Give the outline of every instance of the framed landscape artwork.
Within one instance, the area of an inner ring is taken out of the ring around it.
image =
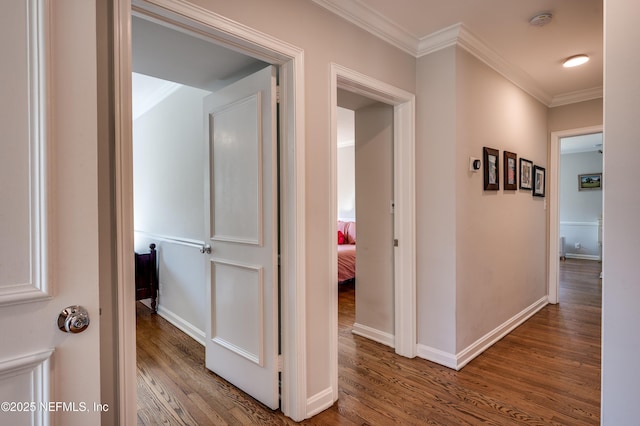
[[[596,190],[602,188],[602,173],[591,173],[587,174],[582,174],[578,175],[579,191],[588,190]]]

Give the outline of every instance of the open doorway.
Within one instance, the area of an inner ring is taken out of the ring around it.
[[[206,367],[273,409],[279,408],[278,369],[279,313],[278,247],[277,118],[276,87],[277,69],[263,62],[227,49],[183,31],[134,16],[132,20],[134,113],[133,121],[134,222],[136,252],[148,246],[157,252],[159,275],[158,314],[206,347]],[[144,264],[135,264],[139,271]]]
[[[408,357],[416,357],[416,315],[415,240],[415,165],[414,161],[415,141],[415,95],[336,64],[331,65],[331,123],[332,127],[331,162],[332,174],[331,191],[332,208],[335,226],[331,242],[332,262],[329,266],[335,279],[328,287],[331,304],[331,356],[330,371],[334,402],[338,397],[338,366],[337,362],[338,342],[338,297],[337,274],[337,245],[335,239],[337,232],[338,215],[337,198],[337,109],[339,105],[338,96],[339,90],[351,93],[392,107],[393,133],[393,211],[393,238],[389,241],[393,252],[393,346],[397,354]],[[391,199],[385,209],[388,215],[391,210]]]
[[[337,197],[338,230],[338,279],[341,290],[351,284],[355,299],[355,320],[351,327],[354,333],[394,348],[394,260],[393,245],[394,233],[393,206],[394,202],[393,185],[393,106],[344,90],[338,90],[338,97]]]
[[[603,136],[601,132],[592,134],[564,137],[560,139],[560,157],[559,184],[560,208],[559,221],[561,258],[567,259],[580,259],[601,262],[602,246],[601,248],[603,198],[602,193],[603,171]]]
[[[281,257],[280,272],[283,287],[281,298],[281,342],[283,357],[277,363],[282,373],[282,412],[296,419],[302,419],[305,401],[300,398],[300,390],[305,377],[294,373],[301,369],[299,355],[305,352],[304,338],[295,332],[304,319],[304,279],[304,234],[300,232],[305,221],[300,212],[303,208],[304,168],[298,166],[304,153],[303,144],[302,113],[295,107],[301,103],[302,86],[302,51],[294,46],[280,42],[248,28],[230,23],[214,13],[180,9],[178,4],[169,3],[160,11],[143,2],[138,2],[132,16],[142,16],[156,22],[161,22],[183,33],[197,33],[196,38],[228,47],[233,46],[233,50],[277,66],[281,76],[281,110],[278,123],[282,149],[279,156],[281,171],[279,176],[280,204],[287,233],[280,236]],[[117,25],[122,28],[123,37],[116,48],[116,103],[124,105],[117,110],[116,165],[118,185],[116,192],[119,237],[117,247],[120,275],[128,278],[131,255],[130,242],[133,238],[133,206],[129,197],[133,188],[133,178],[129,174],[133,153],[130,134],[131,113],[128,106],[131,102],[129,87],[132,69],[130,56],[126,55],[133,43],[127,31],[130,16],[118,16]],[[118,315],[121,325],[119,367],[123,381],[119,398],[122,409],[121,422],[128,423],[135,420],[135,386],[135,305],[129,300],[119,300]],[[133,281],[119,280],[118,293],[124,295],[132,294]],[[128,15],[130,11],[122,10]]]
[[[604,149],[601,125],[587,128],[575,129],[551,133],[551,165],[549,202],[550,206],[549,257],[549,303],[560,303],[559,285],[560,265],[561,259],[572,258],[602,262],[602,231],[603,165],[603,155]]]

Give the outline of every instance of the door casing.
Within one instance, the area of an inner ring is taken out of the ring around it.
[[[565,137],[583,135],[603,132],[603,125],[595,126],[552,132],[550,142],[550,162],[549,185],[549,243],[548,252],[549,256],[548,261],[548,297],[549,303],[554,304],[559,303],[559,239],[560,235],[559,226],[559,201],[560,182],[559,178],[560,158],[560,140]]]
[[[210,11],[181,0],[113,0],[113,38],[115,145],[115,189],[117,289],[117,305],[110,307],[118,321],[118,382],[117,387],[120,424],[134,424],[136,420],[136,399],[135,312],[132,252],[133,246],[133,205],[131,83],[131,13],[141,14],[195,31],[219,44],[280,67],[281,104],[280,127],[281,155],[280,204],[282,227],[281,236],[281,333],[283,358],[281,408],[283,413],[297,421],[307,418],[306,407],[305,268],[304,163],[304,59],[303,50],[247,27]]]
[[[416,328],[415,197],[415,95],[340,65],[331,63],[331,181],[330,196],[334,227],[333,235],[337,234],[337,99],[338,88],[345,90],[394,106],[394,195],[395,201],[394,228],[394,238],[399,241],[394,254],[394,311],[395,321],[394,346],[397,354],[411,358],[416,357],[416,345],[417,339]],[[337,263],[337,247],[334,239],[330,239],[331,243],[332,263],[328,265],[335,280],[331,282],[329,288],[331,304],[330,371],[334,402],[338,397],[338,367],[337,354],[338,350]]]

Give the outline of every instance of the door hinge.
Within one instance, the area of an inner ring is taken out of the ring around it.
[[[398,239],[394,239],[393,241],[393,245],[394,247],[398,247],[399,243]]]
[[[278,105],[281,101],[281,86],[277,85],[275,88],[276,99],[276,103],[278,103]]]
[[[283,370],[283,358],[281,354],[277,356],[277,370],[278,372],[282,372]]]

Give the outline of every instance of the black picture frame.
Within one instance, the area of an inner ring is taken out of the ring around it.
[[[484,190],[499,190],[499,179],[500,175],[499,170],[499,151],[495,149],[485,147],[483,148],[484,170]]]
[[[517,190],[518,184],[518,173],[517,154],[507,151],[503,151],[503,164],[504,174],[503,178],[504,182],[504,190]]]
[[[546,172],[545,168],[535,165],[534,164],[533,171],[533,196],[540,197],[545,197],[546,177]]]
[[[520,171],[519,175],[520,179],[520,183],[519,187],[521,190],[525,190],[530,191],[533,187],[533,162],[524,158],[520,158],[519,165],[520,163]]]

